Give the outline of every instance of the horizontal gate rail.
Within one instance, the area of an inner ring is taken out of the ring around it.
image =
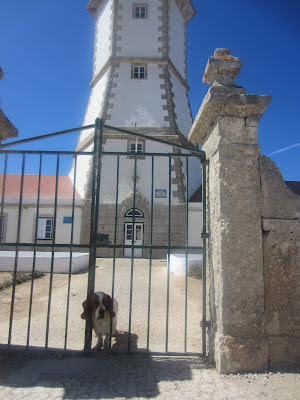
[[[23,144],[31,142],[50,138],[76,132],[85,130],[95,128],[95,124],[91,124],[91,125],[84,126],[56,132],[48,134],[32,137],[15,141],[2,144],[0,142],[0,149],[3,148],[11,147],[11,146]]]
[[[201,151],[195,147],[193,146],[186,146],[178,143],[165,140],[157,138],[157,137],[147,135],[140,133],[111,126],[103,124],[103,128],[109,129],[115,131],[126,134],[131,135],[145,139],[157,142],[174,147],[185,150],[189,151],[198,155],[205,161],[206,157],[205,152]]]

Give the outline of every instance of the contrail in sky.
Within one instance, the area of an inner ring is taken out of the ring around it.
[[[286,151],[290,149],[295,147],[300,146],[300,143],[299,143],[292,145],[278,150],[271,153],[266,156],[270,156],[281,152]]]

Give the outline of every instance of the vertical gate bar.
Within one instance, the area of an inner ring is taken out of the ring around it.
[[[51,262],[50,276],[49,287],[48,304],[47,317],[46,334],[45,343],[45,348],[48,348],[49,335],[50,319],[51,307],[52,295],[53,281],[54,267],[55,255],[56,233],[57,208],[58,192],[59,171],[60,161],[60,154],[56,154],[56,173],[55,188],[54,211],[53,221],[52,238]]]
[[[68,332],[69,308],[70,298],[71,278],[72,268],[73,244],[74,236],[74,228],[75,208],[76,186],[77,164],[77,156],[75,153],[74,164],[74,181],[73,185],[72,204],[72,223],[71,227],[70,248],[70,253],[69,266],[68,279],[67,300],[66,316],[65,329],[65,336],[64,349],[66,350],[67,346]]]
[[[18,254],[19,250],[18,247],[20,240],[21,220],[22,216],[23,194],[24,179],[25,163],[25,154],[23,154],[22,161],[22,172],[21,177],[20,194],[19,203],[18,218],[17,233],[16,242],[15,259],[13,277],[13,282],[12,293],[11,304],[10,317],[9,330],[8,343],[9,347],[11,345],[12,329],[14,309],[15,298],[16,280],[18,264]]]
[[[42,154],[40,154],[39,168],[38,183],[37,204],[37,209],[35,223],[35,229],[34,244],[33,259],[32,270],[31,285],[30,294],[29,315],[28,321],[27,336],[27,345],[26,343],[27,348],[29,347],[30,337],[31,320],[32,310],[33,293],[34,283],[34,277],[36,262],[36,245],[37,241],[38,219],[39,217],[40,199],[41,175],[42,167]]]
[[[90,246],[89,265],[88,280],[87,297],[94,293],[95,287],[95,268],[96,264],[97,242],[98,219],[100,196],[100,180],[101,170],[102,154],[103,132],[103,123],[102,119],[97,118],[95,122],[94,148],[93,155],[93,163],[92,186],[91,220],[90,235]],[[92,338],[92,323],[91,319],[86,320],[84,350],[91,350]]]
[[[185,268],[185,318],[184,339],[184,350],[186,353],[187,349],[187,302],[188,280],[188,249],[186,249]],[[188,197],[189,189],[189,174],[188,170],[189,166],[189,159],[190,158],[186,157],[186,236],[185,240],[186,244],[184,245],[188,246],[189,235],[188,234],[189,225],[188,221],[189,211],[189,201]]]
[[[203,160],[202,165],[202,200],[203,208],[202,212],[203,216],[203,233],[202,237],[203,243],[203,252],[202,275],[202,350],[203,356],[206,356],[206,328],[207,330],[206,323],[206,261],[207,241],[206,234],[207,236],[206,225],[207,224],[206,217],[206,168],[207,162]]]
[[[134,251],[135,229],[135,211],[136,203],[135,199],[136,195],[136,180],[137,162],[137,158],[135,155],[134,164],[134,179],[133,200],[133,208],[132,229],[132,244],[131,263],[130,284],[130,298],[129,313],[129,317],[128,338],[128,351],[130,351],[131,328],[132,306],[132,301],[133,279],[134,257]]]
[[[118,203],[119,183],[119,166],[120,156],[117,156],[117,164],[116,185],[116,200],[115,205],[116,203],[115,210],[115,217],[114,238],[114,245],[116,245],[117,241],[117,232],[118,212]],[[112,302],[114,302],[114,298],[115,280],[115,274],[116,254],[116,249],[114,246],[113,253],[113,261],[112,282]],[[110,333],[109,344],[109,348],[111,348],[112,327],[112,319],[111,317],[110,324]]]
[[[7,169],[8,155],[6,152],[5,157],[4,167],[3,176],[2,195],[1,212],[0,217],[1,215],[1,221],[0,219],[1,225],[0,244],[2,241],[2,237],[4,234],[4,209],[5,195],[6,177]]]
[[[151,160],[152,160],[151,177],[151,199],[150,220],[150,243],[149,264],[149,278],[148,299],[148,310],[147,331],[147,351],[149,351],[150,326],[150,322],[151,302],[151,291],[152,269],[152,255],[153,233],[153,202],[154,180],[154,158],[152,155]]]
[[[171,189],[171,162],[172,160],[170,155],[169,157],[169,191],[168,212],[168,252],[167,273],[167,295],[166,316],[166,334],[165,351],[168,352],[168,342],[169,316],[169,306],[170,284],[170,255],[171,233],[171,194],[172,196]]]

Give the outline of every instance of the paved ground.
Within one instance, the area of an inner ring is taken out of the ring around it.
[[[3,353],[0,357],[0,399],[11,400],[21,400],[76,399],[141,399],[150,398],[172,400],[200,400],[204,399],[219,400],[245,400],[270,399],[282,400],[286,399],[299,400],[300,396],[300,370],[280,372],[275,371],[258,374],[228,375],[219,375],[204,361],[195,357],[185,357],[178,358],[104,355],[99,353],[88,356],[73,355],[72,357],[58,356],[50,358],[38,356],[7,355]]]

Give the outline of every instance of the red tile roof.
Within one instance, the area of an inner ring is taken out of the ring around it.
[[[21,175],[10,174],[6,174],[5,179],[5,198],[20,198],[21,180]],[[40,199],[55,199],[56,175],[41,175],[40,194]],[[24,175],[23,194],[23,198],[37,198],[39,177],[38,175]],[[73,199],[73,184],[69,177],[70,176],[58,176],[58,186],[57,199]],[[4,175],[0,173],[0,201],[2,197]],[[81,197],[75,188],[75,199],[80,199]]]

